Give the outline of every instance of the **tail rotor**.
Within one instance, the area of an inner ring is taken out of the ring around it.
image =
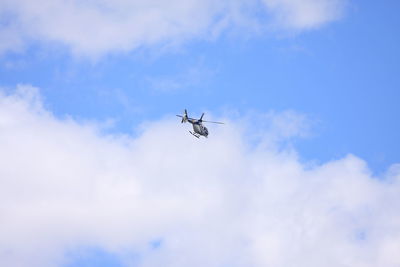
[[[188,121],[188,118],[187,111],[185,108],[183,116],[181,115],[175,115],[182,118],[181,121],[181,123],[184,123]]]

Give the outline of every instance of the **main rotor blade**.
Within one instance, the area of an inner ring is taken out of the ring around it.
[[[209,121],[203,120],[202,122],[214,123],[219,124],[226,124],[222,122]]]

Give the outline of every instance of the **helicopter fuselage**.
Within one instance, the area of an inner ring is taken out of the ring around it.
[[[208,135],[208,130],[205,126],[200,123],[192,123],[194,132],[200,135],[207,137]]]
[[[191,119],[189,118],[187,121],[192,124],[194,132],[195,133],[191,133],[197,137],[201,136],[208,137],[208,130],[199,120]]]

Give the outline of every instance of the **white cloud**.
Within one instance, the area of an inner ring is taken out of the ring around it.
[[[398,165],[394,165],[383,179],[377,179],[372,177],[364,161],[352,155],[311,168],[299,162],[295,152],[287,149],[279,150],[248,144],[247,131],[233,121],[226,125],[213,127],[209,138],[197,140],[188,134],[185,127],[172,118],[144,124],[141,137],[102,135],[94,125],[80,124],[71,119],[63,120],[56,118],[43,108],[36,89],[30,86],[19,86],[16,94],[0,96],[0,266],[59,266],[68,261],[69,252],[82,247],[96,247],[119,255],[127,266],[132,266],[130,252],[140,256],[139,266],[335,266],[398,266],[400,262],[400,176]],[[292,127],[297,124],[294,113],[265,117],[271,121],[272,128],[282,128],[283,122],[277,123],[279,119],[291,124],[289,137],[300,133]],[[150,245],[155,241],[161,242],[157,249]]]
[[[275,20],[275,25],[279,28],[283,28],[297,30],[305,30],[319,27],[322,25],[337,19],[341,16],[346,2],[341,0],[296,0],[263,0],[265,4],[270,11]]]
[[[21,49],[22,44],[30,40],[51,43],[55,42],[68,47],[75,53],[87,56],[97,57],[112,52],[124,52],[155,45],[178,44],[188,40],[202,38],[212,38],[218,36],[225,29],[239,26],[249,30],[260,27],[260,21],[257,22],[256,13],[260,14],[259,9],[264,5],[275,20],[275,25],[287,29],[304,30],[318,27],[339,17],[342,12],[344,0],[242,0],[229,1],[195,0],[180,1],[176,0],[165,1],[159,0],[144,1],[140,0],[102,0],[94,1],[44,0],[39,3],[28,0],[3,0],[0,6],[0,16],[5,17],[0,22],[0,36],[2,41],[0,45],[0,52]]]

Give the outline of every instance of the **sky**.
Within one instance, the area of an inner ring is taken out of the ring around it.
[[[0,217],[0,265],[5,266],[305,266],[400,266],[400,146],[398,141],[400,105],[400,52],[398,1],[306,0],[161,1],[121,0],[76,1],[45,0],[39,5],[27,0],[3,0],[0,4]],[[177,116],[186,108],[195,119],[205,112],[205,119],[224,121],[226,125],[208,125],[210,137],[197,139],[189,134],[190,124],[181,124]]]

